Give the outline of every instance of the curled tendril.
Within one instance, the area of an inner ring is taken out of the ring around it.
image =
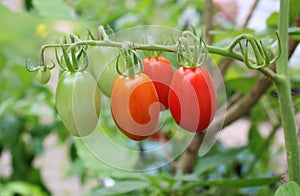
[[[277,54],[275,54],[275,56],[273,60],[271,60],[270,64],[272,64],[276,62],[279,58],[281,55],[281,48],[282,50],[281,42],[279,36],[278,32],[277,34],[276,32],[276,38],[278,42],[278,47]]]
[[[29,59],[25,61],[25,69],[26,67],[27,71],[32,72],[34,72],[38,70],[39,68],[40,67],[35,67],[30,61]]]
[[[42,71],[51,70],[55,67],[55,63],[51,60],[52,65],[51,66],[47,66],[43,61],[43,65],[39,66],[35,66],[31,63],[29,59],[25,61],[25,67],[27,71],[31,72],[35,72],[39,70],[44,70]]]
[[[206,45],[202,37],[199,38],[194,34],[188,31],[186,31],[181,34],[183,35],[179,37],[178,42],[178,47],[177,60],[179,64],[187,68],[195,68],[195,67],[203,65],[206,61],[207,57],[208,54]]]
[[[119,54],[116,61],[116,69],[119,75],[127,77],[128,76],[130,76],[141,73],[143,70],[143,66],[141,62],[141,59],[135,50],[127,50],[119,53]],[[120,68],[120,62],[119,64],[120,56],[123,55],[124,55],[125,60],[125,64],[126,68],[123,72]]]
[[[276,36],[278,41],[278,49],[273,59],[271,59],[271,53],[265,45],[260,41],[255,40],[253,37],[248,37],[250,38],[245,37],[246,41],[246,45],[244,49],[243,48],[241,43],[241,39],[238,43],[241,51],[241,53],[244,59],[244,62],[249,69],[259,69],[267,67],[276,62],[281,54],[281,42],[280,42],[278,34],[276,32]],[[253,60],[249,58],[249,43],[252,48],[255,56],[255,59]]]

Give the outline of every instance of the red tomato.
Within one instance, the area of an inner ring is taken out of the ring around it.
[[[137,141],[145,139],[152,134],[158,130],[158,124],[160,108],[159,100],[153,83],[147,75],[141,73],[130,76],[118,76],[114,83],[111,98],[111,109],[113,118],[116,124],[121,131],[127,136],[132,139]]]
[[[168,99],[169,88],[174,72],[173,68],[168,59],[161,57],[153,58],[149,57],[144,59],[143,59],[142,63],[144,67],[143,73],[147,74],[153,82],[155,86],[161,105],[161,110],[164,110],[169,108]]]
[[[191,132],[198,132],[202,131],[208,127],[212,120],[214,116],[216,109],[216,94],[214,86],[212,79],[208,70],[203,67],[189,68],[180,67],[175,73],[171,83],[169,95],[169,105],[171,113],[174,119],[179,126],[184,129]]]

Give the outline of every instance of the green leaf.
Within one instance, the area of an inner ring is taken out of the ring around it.
[[[202,186],[213,186],[225,188],[232,188],[247,187],[262,186],[271,184],[279,182],[281,178],[280,176],[276,176],[276,177],[255,178],[247,179],[226,179],[207,181],[199,181],[195,183],[195,185],[196,187],[196,184]]]
[[[227,90],[243,93],[244,94],[250,91],[255,84],[257,80],[257,78],[249,78],[243,77],[245,78],[238,78],[232,79],[225,81],[225,85]]]
[[[300,196],[300,187],[296,182],[292,181],[289,182],[279,187],[275,193],[275,196]]]
[[[292,35],[297,34],[295,35],[299,35],[300,33],[300,27],[291,27],[289,28],[288,29],[288,33]]]
[[[147,188],[150,184],[148,182],[140,181],[123,181],[119,182],[116,182],[113,186],[109,187],[105,187],[98,189],[91,194],[91,196],[96,196],[100,195],[103,196],[110,195],[114,195],[128,193],[134,191],[143,189]]]
[[[111,176],[112,173],[126,172],[115,167],[122,168],[134,168],[139,158],[138,152],[124,151],[117,146],[112,143],[105,135],[100,133],[99,126],[93,134],[83,140],[79,139],[79,138],[75,140],[75,144],[78,154],[78,155],[83,162],[85,167],[93,170],[99,176],[104,177]]]
[[[268,18],[266,22],[267,26],[271,28],[277,28],[278,26],[278,12],[273,12]]]
[[[300,11],[300,5],[299,0],[290,0],[290,4],[289,8],[290,6],[289,19],[289,25],[291,26],[298,15]]]
[[[47,195],[46,193],[41,190],[38,186],[31,184],[27,182],[19,181],[14,181],[9,183],[4,187],[8,190],[17,195],[30,195],[39,196],[43,196]]]
[[[292,37],[294,40],[298,40],[299,42],[300,38],[300,28],[298,27],[290,27],[289,29],[288,27],[288,32]]]
[[[106,177],[110,175],[114,170],[114,169],[108,166],[95,157],[93,153],[89,151],[89,150],[85,145],[82,140],[78,139],[79,140],[75,140],[75,144],[78,155],[81,160],[82,160],[85,167],[90,169],[98,175],[100,176],[98,177]]]
[[[259,131],[256,123],[252,123],[251,128],[250,126],[249,137],[249,147],[252,152],[256,154],[257,153],[260,151],[262,151],[261,147],[262,147],[263,142],[265,142]]]
[[[240,153],[240,149],[235,149],[224,153],[220,153],[209,156],[200,157],[198,160],[194,170],[196,174],[201,174],[207,171],[212,170],[216,170],[214,169],[221,165],[226,165],[230,164],[236,160],[235,157]],[[190,178],[193,179],[195,178]]]
[[[10,148],[14,147],[14,146],[17,142],[19,138],[20,134],[22,130],[22,123],[16,116],[10,115],[6,115],[8,116],[1,117],[0,120],[0,144]]]
[[[237,31],[236,29],[232,30],[233,29],[227,29],[225,32],[222,28],[221,30],[216,30],[210,31],[210,33],[214,38],[214,45],[220,47],[226,47],[231,43],[234,38],[242,34],[252,34],[256,31],[249,29],[248,29]]]
[[[51,18],[56,18],[71,19],[72,8],[67,5],[64,1],[60,0],[53,0],[49,1],[41,0],[33,0],[32,2],[34,6],[37,10],[41,16]]]
[[[84,166],[82,162],[82,160],[78,159],[76,159],[72,164],[67,173],[67,177],[69,177],[77,175],[81,176],[84,175],[85,171],[86,173],[86,168]]]

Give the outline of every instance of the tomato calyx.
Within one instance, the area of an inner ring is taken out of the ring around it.
[[[131,51],[130,49],[122,52],[118,55],[116,63],[116,69],[119,75],[124,76],[133,76],[137,74],[139,74],[143,72],[143,66],[141,62],[141,59],[137,53],[136,50],[132,49]],[[125,66],[122,71],[120,63],[120,58],[122,58],[121,60],[125,61],[124,64]]]
[[[178,39],[178,45],[177,60],[180,65],[186,68],[195,68],[205,64],[207,56],[207,50],[206,45],[202,37],[198,37],[194,34],[188,31],[185,31]]]
[[[67,71],[72,72],[82,71],[86,70],[89,64],[88,57],[86,50],[87,50],[88,46],[81,46],[71,45],[73,44],[77,41],[82,41],[75,35],[70,33],[69,38],[69,42],[66,37],[63,40],[60,46],[62,55],[59,58],[57,47],[55,47],[55,57],[58,64],[63,71]]]
[[[58,53],[56,47],[55,50],[55,54],[56,60],[61,69],[65,71],[75,72],[80,71],[86,70],[87,66],[88,68],[89,63],[86,50],[83,48],[78,49],[70,47],[71,48],[66,48],[65,46],[61,45],[62,54],[61,58],[58,57]]]

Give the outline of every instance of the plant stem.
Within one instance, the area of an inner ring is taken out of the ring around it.
[[[280,0],[279,23],[279,37],[282,44],[282,52],[277,62],[277,70],[278,76],[275,81],[276,86],[278,91],[279,102],[281,114],[281,118],[283,126],[284,131],[286,152],[288,167],[288,173],[290,181],[294,181],[300,184],[300,164],[298,144],[294,114],[292,104],[291,96],[289,79],[287,63],[288,61],[288,27],[289,5],[289,0]]]
[[[46,49],[51,48],[65,47],[69,47],[73,48],[81,46],[98,46],[111,47],[122,48],[123,46],[123,42],[117,42],[107,39],[103,40],[87,40],[77,41],[73,43],[67,44],[53,44],[43,45],[41,48],[40,55],[41,65],[43,64],[42,61],[44,61],[44,53]],[[165,46],[167,45],[147,44],[141,44],[135,43],[133,47],[137,50],[160,51],[167,52],[177,52],[178,46],[178,44],[171,45]],[[243,62],[243,56],[233,51],[230,47],[228,48],[221,48],[208,45],[207,46],[207,50],[209,53],[216,54],[233,58],[242,62]],[[251,35],[244,35],[246,37]],[[242,38],[238,38],[239,40]],[[236,43],[235,41],[232,43]]]
[[[282,122],[284,131],[285,144],[287,160],[289,180],[294,181],[300,184],[300,164],[298,144],[296,129],[293,109],[291,99],[291,93],[288,80],[285,76],[279,79],[276,85],[278,92],[279,101],[281,117]]]
[[[216,54],[224,56],[233,58],[239,61],[244,62],[243,56],[233,51],[232,51],[228,48],[224,49],[224,48],[215,47],[213,46],[207,45],[207,51],[212,54]]]

